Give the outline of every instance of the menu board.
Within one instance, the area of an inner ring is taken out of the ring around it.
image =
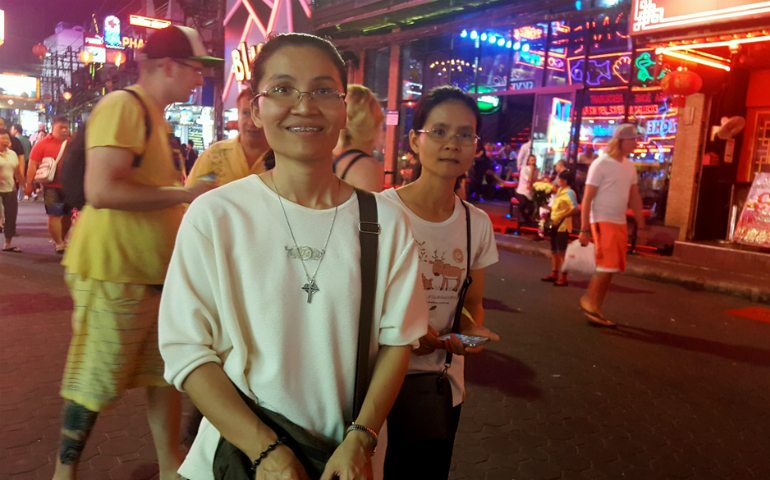
[[[770,173],[758,173],[755,177],[744,207],[737,223],[733,238],[734,242],[766,248],[770,248]]]

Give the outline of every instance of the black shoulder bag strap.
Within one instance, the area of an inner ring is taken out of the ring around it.
[[[378,244],[378,239],[381,229],[378,219],[377,203],[375,197],[372,193],[358,189],[356,189],[359,204],[360,222],[358,226],[361,251],[360,262],[362,288],[359,318],[358,353],[357,364],[352,424],[359,414],[369,387],[369,359],[371,335],[374,313],[376,286],[376,279]]]
[[[149,142],[150,137],[152,133],[152,125],[151,121],[150,114],[144,103],[138,93],[127,88],[123,90],[130,94],[138,101],[142,108],[145,114],[145,144]],[[133,168],[137,168],[140,166],[143,156],[144,155],[138,155],[134,157],[132,165]]]
[[[466,203],[460,200],[465,210],[466,224],[466,232],[467,244],[466,251],[467,263],[466,278],[460,290],[458,297],[458,301],[451,333],[459,333],[459,329],[466,296],[469,288],[473,281],[470,274],[471,260],[471,226],[469,209]],[[445,372],[447,371],[452,362],[453,354],[447,350],[445,361]]]
[[[370,156],[368,154],[360,150],[350,150],[343,153],[334,159],[333,164],[333,170],[336,175],[336,167],[339,161],[353,153],[358,153],[358,155],[353,158],[345,169],[340,177],[340,179],[344,180],[348,172],[353,165],[359,160],[364,157]]]

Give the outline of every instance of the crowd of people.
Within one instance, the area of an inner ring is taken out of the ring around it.
[[[473,166],[475,175],[502,177],[483,158],[488,156],[479,136],[481,116],[475,100],[454,86],[438,87],[425,94],[415,107],[408,143],[420,171],[409,185],[383,191],[384,173],[372,154],[384,120],[378,101],[366,86],[348,85],[345,64],[332,43],[309,34],[284,34],[269,38],[254,61],[251,85],[238,95],[238,136],[212,145],[191,162],[192,144],[181,162],[175,154],[164,117],[164,107],[184,100],[203,83],[203,69],[223,61],[207,56],[198,34],[190,28],[174,26],[153,33],[142,50],[139,81],[125,91],[111,92],[95,106],[85,129],[83,188],[86,200],[67,244],[72,214],[58,170],[70,139],[67,118],[55,118],[51,134],[41,134],[26,155],[13,148],[12,134],[0,126],[0,194],[6,213],[4,251],[13,251],[19,185],[27,196],[41,179],[49,230],[57,253],[64,254],[65,279],[74,301],[73,332],[61,387],[64,402],[55,480],[72,479],[98,415],[129,389],[146,388],[149,421],[162,480],[261,479],[447,479],[464,396],[464,358],[484,352],[485,343],[501,339],[484,325],[483,297],[485,269],[499,260],[490,217],[460,197],[460,181]],[[616,148],[597,160],[589,172],[579,242],[596,238],[600,273],[580,304],[591,322],[611,326],[599,311],[613,273],[623,270],[619,247],[624,237],[615,212],[627,188],[635,213],[639,204],[624,155],[633,150],[630,130],[620,127]],[[568,278],[558,275],[577,206],[569,171],[557,165],[558,192],[549,212],[553,227],[553,274],[545,279],[563,287]],[[516,163],[522,200],[538,177],[529,141],[517,152],[506,146],[497,154]],[[198,411],[195,438],[186,459],[180,456],[181,391],[187,392]]]

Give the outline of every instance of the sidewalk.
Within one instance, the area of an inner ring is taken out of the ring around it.
[[[628,256],[626,274],[655,281],[675,284],[692,290],[713,292],[737,297],[761,303],[770,304],[770,277],[766,273],[758,275],[748,275],[678,263],[674,257],[666,257],[638,254]],[[550,257],[550,245],[549,241],[535,242],[532,237],[523,237],[505,234],[496,234],[497,247],[501,250],[528,255]]]

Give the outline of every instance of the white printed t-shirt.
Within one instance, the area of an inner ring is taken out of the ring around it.
[[[0,153],[0,193],[12,192],[15,185],[14,171],[18,169],[19,161],[17,154],[9,148],[6,148],[5,152]]]
[[[529,166],[525,166],[520,172],[518,180],[517,193],[523,195],[527,198],[531,200],[532,198],[532,183],[533,167]]]
[[[597,187],[597,192],[592,204],[590,223],[604,222],[618,224],[627,224],[626,216],[628,208],[630,192],[631,187],[638,183],[637,171],[634,165],[625,157],[621,163],[605,154],[598,158],[590,165],[587,176],[586,184]]]
[[[180,390],[187,376],[197,367],[208,362],[219,363],[236,386],[263,407],[279,413],[313,433],[342,442],[346,420],[352,416],[361,289],[358,198],[354,195],[340,206],[326,253],[322,252],[335,210],[315,210],[282,200],[300,250],[296,250],[277,196],[258,176],[250,176],[213,190],[195,200],[183,220],[165,281],[159,316],[160,350],[166,364],[165,378]],[[378,197],[378,214],[382,232],[379,239],[376,295],[369,368],[373,368],[380,345],[417,346],[418,339],[427,333],[428,315],[419,280],[419,259],[407,217],[395,203]],[[212,464],[221,434],[205,419],[179,473],[190,480],[213,480]],[[302,286],[307,282],[300,256],[313,276],[321,256],[325,256],[315,281],[320,290],[309,304]]]
[[[419,252],[421,281],[429,311],[430,325],[442,334],[450,333],[458,301],[459,291],[467,275],[467,242],[465,210],[460,199],[455,196],[455,207],[452,216],[444,222],[429,222],[417,216],[402,202],[395,189],[388,189],[379,195],[396,201],[408,215]],[[471,270],[483,269],[498,261],[498,254],[491,221],[486,213],[468,203],[471,221]],[[443,372],[446,353],[443,349],[430,354],[421,356],[411,355],[408,373]],[[464,356],[453,355],[452,363],[448,373],[452,387],[454,405],[462,404],[464,389]]]

